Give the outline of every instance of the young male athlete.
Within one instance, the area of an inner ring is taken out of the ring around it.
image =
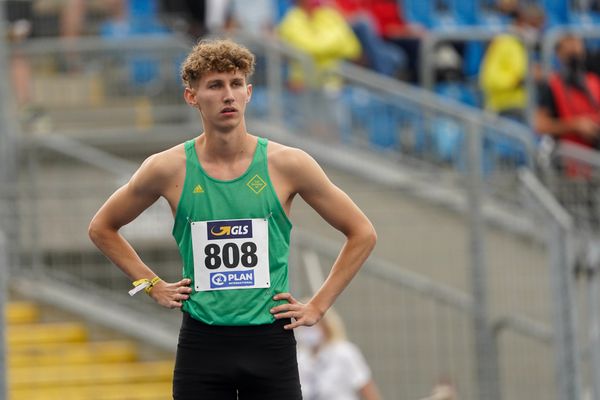
[[[162,306],[182,309],[183,313],[174,374],[173,395],[175,399],[232,400],[262,399],[292,400],[301,398],[293,328],[303,325],[309,326],[318,322],[355,275],[375,245],[376,235],[370,222],[350,198],[330,181],[316,162],[304,152],[249,134],[246,130],[244,113],[253,89],[247,80],[254,70],[254,56],[245,47],[226,41],[202,41],[193,48],[182,66],[185,101],[200,112],[204,130],[198,137],[148,158],[130,180],[110,197],[92,220],[89,231],[92,241],[134,282],[135,290],[143,289]],[[346,241],[324,284],[305,305],[288,293],[288,258],[291,223],[288,218],[295,195],[300,196],[330,224],[346,235]],[[163,282],[140,258],[118,231],[138,216],[161,196],[167,200],[174,216],[173,234],[179,247],[183,263],[183,280],[173,283]]]

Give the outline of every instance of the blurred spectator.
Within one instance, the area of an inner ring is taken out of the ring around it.
[[[598,151],[600,143],[600,77],[592,72],[587,72],[585,66],[586,51],[582,39],[574,34],[566,34],[557,41],[556,53],[560,63],[560,69],[549,77],[547,84],[541,85],[538,96],[539,103],[535,116],[535,129],[540,133],[548,135],[560,142],[566,142]],[[585,216],[577,223],[588,225],[594,232],[600,229],[600,205],[598,201],[599,186],[592,167],[588,164],[569,157],[561,157],[557,162],[557,166],[567,179],[562,181],[557,196],[563,204],[579,204],[585,207],[578,209],[576,214]]]
[[[405,52],[398,46],[384,40],[381,33],[381,24],[372,13],[366,3],[371,3],[364,0],[337,0],[336,2],[341,11],[344,13],[347,20],[361,43],[368,66],[377,72],[388,76],[399,77],[403,77],[407,62],[407,58]]]
[[[347,340],[345,330],[341,319],[331,308],[318,324],[311,327],[302,327],[296,328],[295,332],[298,345],[298,363],[303,396],[304,400],[377,400],[381,398],[378,390],[372,378],[370,370],[363,356],[357,346]]]
[[[517,0],[497,0],[496,5],[496,9],[501,13],[507,16],[511,17],[515,17],[519,8],[519,1]]]
[[[418,66],[420,39],[426,32],[423,27],[408,23],[405,19],[400,5],[402,2],[398,0],[338,0],[338,4],[348,13],[354,10],[361,8],[367,10],[375,20],[377,29],[381,37],[387,41],[401,48],[406,56],[407,64],[403,72],[401,79],[416,83],[419,81],[419,71]]]
[[[227,28],[240,30],[258,36],[273,33],[275,24],[275,8],[273,0],[256,0],[252,1],[242,0],[231,0],[231,17]]]
[[[396,0],[336,0],[336,3],[345,14],[350,17],[356,14],[367,13],[374,19],[377,31],[381,37],[391,39],[406,36],[412,36],[418,33],[423,33],[417,27],[407,24],[401,13],[401,8]]]
[[[25,2],[21,0],[10,0],[5,2],[5,16],[8,23],[8,39],[11,44],[16,45],[26,40],[30,35],[32,31],[32,6],[30,2]],[[17,48],[12,55],[10,60],[11,78],[18,106],[21,108],[29,103],[31,91],[31,68],[27,58],[20,53]]]
[[[294,6],[285,15],[278,28],[281,39],[297,49],[309,54],[314,60],[319,73],[331,68],[335,68],[341,60],[356,60],[361,54],[361,46],[359,41],[349,25],[344,18],[335,8],[331,7],[320,0],[297,0]],[[297,64],[291,69],[290,86],[294,89],[300,89],[306,84],[304,75]],[[323,81],[319,78],[319,82],[325,83],[327,87],[339,88],[340,82],[336,79],[328,79]]]
[[[542,134],[549,135],[558,140],[569,142],[597,150],[600,143],[600,79],[597,74],[585,71],[585,58],[586,54],[584,44],[581,38],[573,34],[567,34],[557,41],[556,52],[560,65],[559,70],[551,75],[546,83],[540,85],[538,96],[538,103],[534,120],[535,130]]]
[[[542,9],[535,5],[526,5],[518,8],[509,33],[499,35],[492,40],[486,52],[482,63],[479,80],[484,95],[485,108],[502,116],[511,118],[521,122],[525,122],[528,96],[526,85],[527,74],[529,69],[528,62],[528,50],[523,41],[533,44],[538,41],[539,33],[544,24],[544,14]],[[539,78],[539,65],[536,72]]]
[[[231,13],[230,0],[161,0],[161,9],[163,13],[169,20],[168,24],[178,31],[182,31],[194,38],[200,38],[210,33],[218,32],[224,30],[230,23]]]
[[[89,29],[87,17],[91,11],[91,3],[87,0],[65,0],[61,8],[59,24],[61,37],[69,39],[77,38],[83,35],[87,35],[94,32]],[[100,11],[104,19],[124,21],[127,17],[127,4],[126,0],[108,0],[94,5],[94,11]]]
[[[458,399],[456,391],[452,385],[447,383],[440,383],[435,386],[432,390],[431,396],[421,399],[422,400],[456,400]]]

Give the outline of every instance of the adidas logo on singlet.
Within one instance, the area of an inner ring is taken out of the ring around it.
[[[197,184],[193,190],[193,193],[196,194],[204,193],[204,190],[200,184],[198,184],[198,186]]]

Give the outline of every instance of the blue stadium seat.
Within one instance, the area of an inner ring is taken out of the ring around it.
[[[152,19],[139,18],[132,18],[131,20],[123,21],[108,21],[102,24],[100,28],[100,36],[109,40],[117,40],[128,37],[155,35],[164,35],[169,32],[167,28],[156,20]],[[130,82],[136,85],[145,85],[154,81],[159,78],[160,68],[160,62],[156,57],[137,55],[128,56],[129,74]]]
[[[481,3],[481,0],[444,0],[439,2],[418,0],[399,0],[398,3],[403,10],[403,14],[409,22],[421,24],[427,28],[436,30],[455,29],[464,26],[473,26],[480,25],[485,26],[490,29],[500,30],[504,28],[508,22],[506,18],[492,11],[491,8],[485,9]],[[441,5],[441,7],[436,7],[436,5]]]
[[[477,95],[474,89],[468,83],[457,81],[445,81],[435,84],[434,90],[437,94],[463,103],[475,107],[479,107],[480,103]]]
[[[526,164],[527,159],[526,150],[521,142],[510,137],[502,135],[491,129],[484,133],[484,158],[490,163],[490,167],[493,168],[495,164],[500,163],[508,164],[514,166],[521,166]]]
[[[434,157],[439,161],[450,163],[457,165],[464,163],[463,151],[465,144],[465,133],[462,125],[452,118],[441,116],[435,118],[432,123],[432,149]]]
[[[101,37],[111,40],[116,40],[128,37],[155,35],[164,35],[170,32],[158,19],[158,4],[156,0],[129,0],[127,4],[129,17],[126,21],[112,20],[104,22],[100,27],[100,33]],[[150,56],[134,55],[136,56],[127,56],[130,82],[137,86],[143,86],[158,80],[160,71],[158,58]]]
[[[276,22],[279,23],[283,18],[287,12],[294,4],[294,0],[272,0],[276,2],[275,3],[274,8],[275,6],[275,14]]]
[[[434,10],[433,1],[411,0],[398,0],[399,7],[402,7],[403,13],[402,13],[409,22],[419,24],[427,28],[433,28],[436,15]]]
[[[390,101],[370,92],[364,88],[352,86],[346,86],[341,93],[340,101],[344,109],[343,115],[340,119],[341,140],[347,142],[352,140],[352,135],[364,131],[368,140],[369,144],[376,148],[383,149],[397,148],[399,144],[399,134],[401,126],[401,121],[404,114],[398,107],[390,103]]]
[[[545,11],[548,25],[550,26],[563,25],[568,24],[569,20],[569,15],[570,11],[569,0],[539,0],[542,7]]]

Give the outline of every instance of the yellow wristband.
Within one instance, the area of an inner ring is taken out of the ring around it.
[[[143,290],[148,294],[149,294],[154,285],[160,281],[162,279],[157,276],[151,279],[144,278],[134,281],[133,284],[134,288],[129,291],[129,295],[132,296],[139,292],[139,291]]]
[[[150,281],[150,285],[145,288],[144,290],[148,295],[156,283],[158,283],[162,279],[157,276],[156,276],[151,280]]]

